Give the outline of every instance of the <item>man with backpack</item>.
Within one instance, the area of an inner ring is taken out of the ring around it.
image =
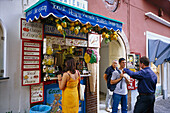
[[[112,75],[110,83],[113,84],[114,84],[111,90],[113,91],[114,90],[112,99],[114,100],[113,102],[112,109],[112,113],[117,113],[118,109],[119,102],[121,101],[121,109],[122,113],[127,113],[127,92],[128,94],[127,88],[127,84],[129,84],[129,80],[130,78],[127,74],[123,74],[123,70],[125,67],[126,62],[124,58],[120,58],[119,61],[120,68],[112,73]]]
[[[110,87],[111,87],[110,81],[112,76],[112,72],[116,70],[118,63],[118,61],[117,60],[113,60],[112,63],[112,65],[107,68],[105,72],[104,76],[103,76],[107,84],[107,90],[106,101],[105,102],[106,106],[105,110],[108,112],[110,112],[109,106],[111,102],[111,107],[113,102],[112,98],[113,92],[110,91]]]

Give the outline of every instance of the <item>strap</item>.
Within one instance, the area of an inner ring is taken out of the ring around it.
[[[122,89],[122,81],[121,79],[118,83],[120,82],[120,89]],[[118,68],[117,70],[119,73],[120,75],[121,73],[119,69]]]

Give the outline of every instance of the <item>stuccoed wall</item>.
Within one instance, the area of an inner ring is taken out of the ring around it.
[[[7,57],[6,55],[7,63],[7,72],[6,76],[10,77],[10,79],[6,80],[0,81],[0,113],[12,112],[13,113],[22,113],[29,112],[30,104],[30,95],[29,86],[21,86],[21,71],[20,69],[21,65],[20,66],[21,60],[21,49],[20,30],[20,18],[25,16],[24,15],[23,10],[24,10],[23,3],[27,3],[26,0],[0,0],[0,18],[3,23],[5,29],[7,34],[7,44]],[[28,0],[30,1],[32,0]]]

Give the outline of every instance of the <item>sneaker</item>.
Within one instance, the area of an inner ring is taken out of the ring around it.
[[[111,109],[108,108],[104,109],[108,112],[111,112]]]

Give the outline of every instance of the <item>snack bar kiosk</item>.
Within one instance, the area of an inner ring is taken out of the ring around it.
[[[21,18],[21,29],[22,51],[21,76],[22,82],[22,86],[30,86],[30,105],[33,106],[36,104],[44,104],[48,105],[52,107],[51,113],[62,113],[62,92],[59,88],[57,80],[57,75],[63,73],[65,69],[65,59],[68,57],[73,57],[76,61],[76,67],[80,72],[81,80],[81,84],[85,84],[88,79],[90,83],[90,92],[96,92],[95,88],[97,73],[98,64],[99,60],[99,50],[101,41],[101,37],[107,43],[113,40],[117,40],[118,34],[122,29],[122,22],[112,19],[77,8],[54,0],[41,0],[26,10],[26,19]],[[80,106],[79,113],[86,113],[86,94],[84,101],[80,101]]]

